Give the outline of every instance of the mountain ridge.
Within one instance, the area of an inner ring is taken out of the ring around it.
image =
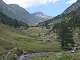
[[[62,19],[60,18],[64,17],[62,16],[68,14],[73,11],[76,11],[79,7],[80,9],[80,0],[78,0],[78,1],[74,3],[66,9],[65,8],[64,12],[59,15],[58,14],[55,18],[54,16],[53,18],[43,22],[41,22],[37,25],[40,26],[47,26],[51,24],[53,25],[54,24],[62,21]]]
[[[77,10],[80,6],[80,0],[76,0],[78,1],[74,3],[63,12],[64,14],[71,13],[69,12],[73,11]]]

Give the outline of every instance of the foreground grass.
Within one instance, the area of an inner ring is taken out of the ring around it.
[[[74,54],[75,53],[62,52],[58,52],[56,53],[55,51],[54,53],[50,53],[46,56],[37,56],[29,58],[28,60],[80,60],[80,53],[79,52]]]

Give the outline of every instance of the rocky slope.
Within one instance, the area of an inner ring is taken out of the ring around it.
[[[31,14],[39,18],[41,22],[44,21],[45,21],[52,18],[51,16],[48,16],[41,12],[38,12]]]

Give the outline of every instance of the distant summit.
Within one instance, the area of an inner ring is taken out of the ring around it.
[[[44,13],[42,12],[36,12],[32,14],[35,15],[39,15],[37,16],[44,15]]]

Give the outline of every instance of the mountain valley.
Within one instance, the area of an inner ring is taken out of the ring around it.
[[[0,0],[0,60],[80,60],[80,4],[79,6],[80,1],[79,0],[75,3],[73,4],[68,8],[61,14],[55,17],[48,16],[41,12],[32,13],[32,14],[28,12],[23,8],[18,5],[14,4],[7,4],[2,0]]]

